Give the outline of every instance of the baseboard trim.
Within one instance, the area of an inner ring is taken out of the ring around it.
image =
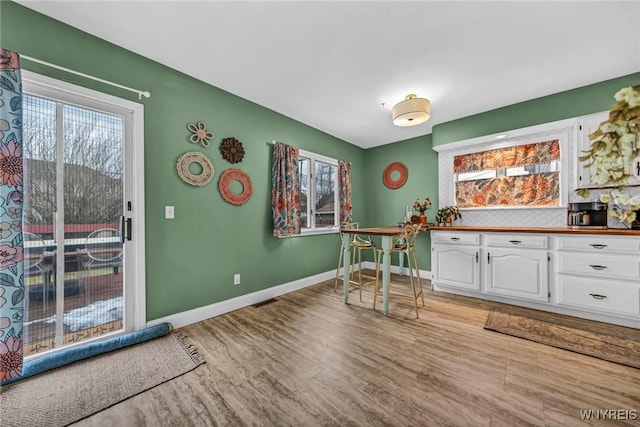
[[[294,291],[317,284],[323,281],[335,278],[336,269],[287,283],[279,285],[216,303],[152,320],[147,322],[147,327],[156,325],[165,322],[170,323],[174,328],[178,328],[192,324],[213,317],[217,316],[242,308]]]
[[[175,329],[195,323],[258,303],[278,296],[314,285],[327,280],[335,279],[336,275],[336,270],[332,270],[327,272],[322,273],[287,283],[279,285],[216,303],[152,320],[146,323],[147,328],[165,322],[170,323]],[[420,270],[420,277],[426,279],[431,279],[432,275],[430,271]],[[363,268],[374,269],[376,264],[367,260],[362,263]],[[391,273],[401,274],[398,266],[391,265]],[[405,274],[408,268],[404,268]]]

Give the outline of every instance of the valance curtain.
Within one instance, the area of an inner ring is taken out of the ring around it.
[[[525,174],[512,176],[498,176],[491,178],[460,180],[459,176],[455,185],[456,204],[459,208],[478,207],[513,206],[558,206],[560,193],[559,171],[545,172],[534,172]],[[454,157],[454,173],[459,174],[548,164],[560,160],[560,149],[558,140],[541,142],[461,155]]]
[[[295,235],[300,233],[300,207],[298,167],[299,161],[299,149],[295,147],[290,146],[277,142],[274,146],[272,161],[272,207],[274,226],[273,235],[278,237]]]
[[[340,222],[351,222],[352,197],[351,174],[351,163],[346,161],[339,160],[338,163],[339,187],[340,209]]]
[[[22,136],[22,98],[20,64],[17,53],[0,48],[0,382],[21,376],[23,363],[23,327],[25,291],[24,274],[24,252],[22,230],[23,179]]]

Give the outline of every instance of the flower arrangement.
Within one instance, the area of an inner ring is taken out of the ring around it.
[[[445,206],[437,210],[436,219],[438,224],[449,222],[447,221],[450,217],[451,222],[463,218],[457,206]]]
[[[413,205],[413,209],[420,212],[424,212],[432,206],[432,202],[429,197],[425,197],[424,201],[420,202],[419,198],[417,198]]]
[[[614,97],[617,102],[610,111],[608,120],[602,122],[596,131],[588,135],[591,145],[590,150],[583,152],[586,154],[578,158],[582,162],[588,162],[586,166],[592,168],[590,183],[598,185],[603,185],[609,183],[623,183],[632,175],[631,166],[633,158],[637,155],[640,141],[640,85],[623,88],[615,93]]]
[[[600,195],[600,201],[609,205],[609,214],[613,217],[618,219],[622,223],[629,226],[636,220],[636,211],[640,209],[640,195],[631,196],[628,192],[619,187],[613,190],[609,193],[604,193]]]

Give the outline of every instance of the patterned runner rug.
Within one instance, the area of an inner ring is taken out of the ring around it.
[[[494,307],[490,313],[484,328],[487,329],[587,355],[640,369],[640,329],[630,328],[582,319],[573,317],[516,307]]]
[[[7,385],[0,388],[0,425],[4,427],[15,426],[65,426],[98,412],[126,399],[192,370],[205,361],[189,343],[187,338],[179,330],[168,335],[129,347],[77,362],[70,365]]]

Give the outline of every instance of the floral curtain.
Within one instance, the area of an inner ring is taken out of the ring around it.
[[[14,52],[0,48],[0,382],[14,378],[22,375],[23,357],[23,320],[25,291],[24,280],[24,259],[21,215],[23,198],[22,122],[21,76],[18,55]]]
[[[272,208],[274,224],[273,236],[286,236],[295,235],[300,233],[300,204],[298,176],[299,149],[280,143],[275,143],[274,148],[272,162]]]
[[[495,176],[500,174],[495,172],[493,178],[481,178],[473,179],[457,177],[455,188],[456,203],[459,208],[480,207],[515,206],[558,206],[560,197],[559,188],[560,173],[556,171],[541,172],[539,168],[527,168],[525,174],[519,175]],[[455,174],[474,173],[478,172],[549,164],[560,160],[560,152],[559,139],[484,151],[455,156],[453,169]]]
[[[461,173],[492,169],[498,169],[539,164],[551,163],[560,159],[559,140],[555,140],[503,148],[455,156],[454,159],[454,173]]]
[[[340,222],[351,222],[352,197],[351,174],[351,163],[346,161],[339,160],[338,163],[339,187],[340,209]]]
[[[480,207],[515,206],[559,206],[559,172],[548,172],[539,174],[516,176],[504,176],[495,178],[456,182],[456,203],[459,208]]]

